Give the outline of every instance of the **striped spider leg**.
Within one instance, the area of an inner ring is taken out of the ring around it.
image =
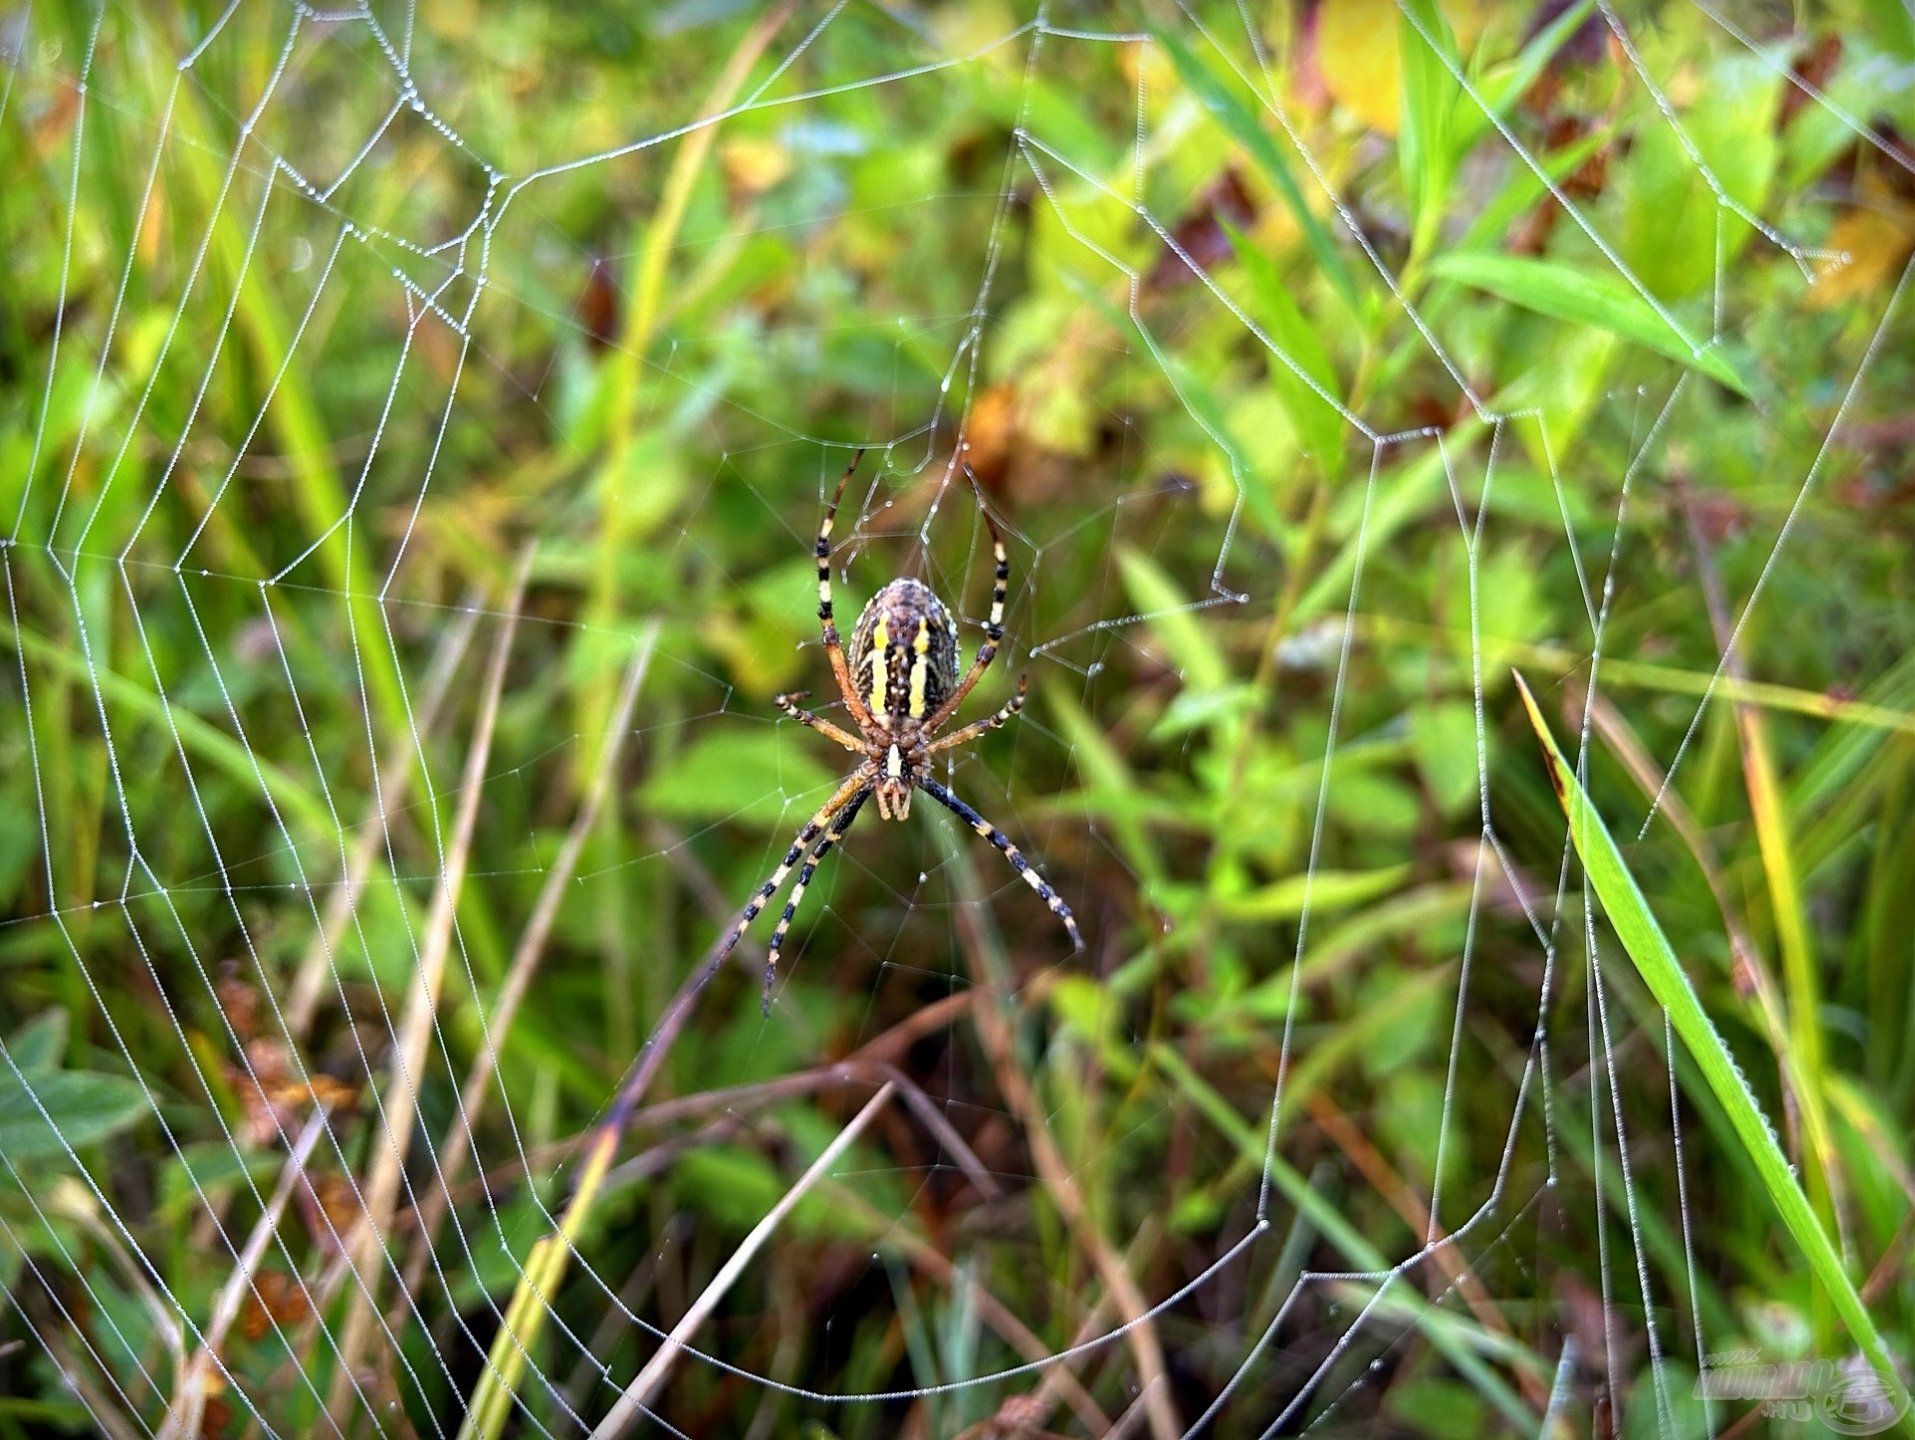
[[[1037,869],[1029,864],[1018,848],[1004,833],[946,787],[927,777],[918,781],[919,787],[955,814],[1004,855],[1014,869],[1062,922],[1072,941],[1075,950],[1081,952],[1085,947],[1074,916],[1069,906],[1052,888]]]
[[[714,963],[720,962],[737,946],[747,929],[803,857],[812,849],[820,834],[848,809],[853,814],[869,793],[873,779],[867,766],[860,766],[801,828],[781,862],[746,905],[713,958]],[[765,1003],[768,1008],[770,978],[767,974]],[[787,908],[784,919],[788,920],[795,906]]]
[[[717,955],[727,955],[795,868],[799,874],[770,939],[762,1002],[767,1014],[780,953],[818,865],[844,838],[867,800],[875,796],[881,819],[907,819],[912,795],[922,789],[1000,851],[1064,925],[1076,950],[1084,947],[1072,910],[1006,836],[931,775],[936,756],[971,742],[1016,717],[1027,700],[1027,677],[1020,677],[1013,697],[992,715],[940,734],[993,662],[1003,641],[1010,568],[1001,531],[971,480],[992,546],[995,574],[983,642],[960,679],[958,628],[953,614],[930,588],[915,578],[900,577],[886,584],[861,611],[847,647],[836,626],[830,576],[831,535],[838,508],[861,451],[838,482],[823,516],[815,544],[819,622],[834,679],[853,724],[847,728],[801,707],[804,691],[781,695],[776,702],[786,715],[860,757],[860,762],[814,816],[800,829],[782,861],[743,909]]]
[[[836,820],[819,840],[801,868],[788,900],[774,929],[768,951],[761,1003],[762,1013],[769,1015],[771,994],[779,957],[792,920],[801,903],[817,866],[846,833],[872,791],[868,786],[855,793]]]

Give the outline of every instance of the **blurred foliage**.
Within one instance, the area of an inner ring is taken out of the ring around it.
[[[1009,654],[971,702],[982,715],[1029,669],[1031,707],[957,760],[952,785],[1014,836],[1081,916],[1092,947],[1078,962],[998,857],[930,815],[891,832],[870,813],[820,872],[765,1022],[751,962],[713,984],[653,1090],[585,1231],[502,1433],[574,1433],[654,1351],[611,1298],[667,1328],[893,1064],[975,1159],[897,1104],[783,1226],[698,1339],[731,1364],[821,1393],[941,1386],[1056,1351],[1125,1320],[1110,1265],[1155,1300],[1255,1240],[1155,1323],[1167,1402],[1185,1426],[1250,1362],[1212,1431],[1255,1437],[1282,1414],[1327,1434],[1704,1434],[1695,1351],[1840,1358],[1848,1343],[1732,1129],[1600,922],[1585,956],[1586,895],[1509,671],[1528,676],[1684,968],[1763,1106],[1891,1349],[1907,1355],[1915,1316],[1915,674],[1906,267],[1915,236],[1915,27],[1895,0],[1733,8],[1746,44],[1701,6],[1351,0],[1190,10],[941,6],[790,13],[728,3],[375,6],[362,16],[208,4],[6,11],[0,501],[9,607],[0,693],[0,1272],[14,1296],[0,1351],[0,1434],[88,1430],[88,1405],[161,1422],[249,1232],[286,1206],[224,1341],[200,1433],[319,1433],[355,1293],[339,1256],[388,1135],[396,1033],[421,964],[519,556],[529,555],[399,1203],[361,1386],[393,1433],[451,1433],[587,1133],[682,979],[837,779],[838,751],[775,715],[781,690],[829,698],[808,553],[823,494],[859,443],[875,447],[840,519],[841,617],[895,573],[930,580],[975,630],[990,582],[955,443],[1014,540]],[[1038,1374],[901,1401],[826,1404],[682,1359],[655,1408],[694,1435],[1093,1434],[1142,1384],[1135,1334],[1073,1360],[1081,1402]],[[418,1216],[508,975],[609,744],[617,783],[562,889],[445,1224]],[[1391,1285],[1296,1277],[1390,1267],[1439,1230],[1465,1232]],[[300,1185],[284,1160],[318,1102],[332,1113]],[[608,735],[632,664],[645,664],[630,725]]]

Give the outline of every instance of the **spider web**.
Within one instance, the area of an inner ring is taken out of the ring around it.
[[[1841,152],[1906,183],[1883,46],[1817,79],[1815,41],[1705,4],[1581,8],[1556,37],[1608,58],[1607,126],[1563,142],[1475,59],[1520,54],[1550,15],[1459,51],[1431,6],[1382,10],[1473,132],[1456,184],[1517,185],[1525,204],[1449,222],[1456,251],[1494,250],[1523,216],[1606,279],[1599,312],[1521,320],[1411,244],[1372,137],[1296,83],[1329,11],[1263,22],[1229,6],[1091,19],[1066,6],[924,18],[837,3],[734,18],[698,7],[539,22],[241,1],[185,13],[32,5],[7,20],[8,233],[25,237],[8,344],[3,558],[10,626],[7,984],[0,1146],[13,1384],[105,1434],[462,1434],[893,1432],[1241,1434],[1426,1429],[1465,1391],[1491,1428],[1713,1435],[1725,1420],[1693,1384],[1732,1318],[1702,1302],[1739,1278],[1697,1223],[1716,1144],[1658,1009],[1611,944],[1511,713],[1510,664],[1546,676],[1586,784],[1621,713],[1673,738],[1601,801],[1664,842],[1746,671],[1745,632],[1798,585],[1853,424],[1895,404],[1906,269],[1825,312],[1850,263],[1823,170]],[[940,776],[1021,844],[1086,925],[1081,963],[996,855],[945,822],[858,826],[821,870],[761,1022],[753,947],[706,989],[680,986],[837,777],[830,745],[774,718],[772,692],[827,683],[806,578],[820,499],[861,445],[834,556],[842,616],[892,574],[922,574],[976,631],[990,567],[967,470],[1013,541],[1009,643],[975,715],[1030,670],[1034,704]],[[1712,265],[1687,292],[1657,272],[1586,168],[1620,134],[1699,188]],[[1701,128],[1698,87],[1733,81],[1814,128],[1825,164],[1750,190]],[[1243,251],[1276,243],[1311,316],[1384,336],[1343,376]],[[1856,645],[1866,733],[1908,727],[1887,625]],[[1726,592],[1680,537],[1737,525],[1754,560]],[[733,1255],[749,1262],[703,1327],[677,1332]],[[757,1251],[738,1246],[795,1183],[806,1195]],[[928,178],[909,139],[936,131],[962,160]],[[587,1142],[613,1120],[622,1158],[592,1177]],[[688,1033],[659,1028],[676,992],[696,1002]],[[582,1233],[566,1227],[579,1190],[604,1186]]]

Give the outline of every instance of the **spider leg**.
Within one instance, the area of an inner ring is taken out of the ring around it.
[[[823,829],[861,791],[868,787],[870,779],[867,767],[862,766],[847,778],[838,790],[800,830],[781,863],[744,908],[730,933],[714,956],[714,960],[722,960],[739,942],[745,931]]]
[[[962,745],[1006,723],[1017,715],[1026,702],[1029,676],[1020,676],[1016,692],[1011,700],[989,717],[969,724],[934,741],[927,746],[929,753],[936,753]]]
[[[769,1016],[772,988],[776,975],[778,959],[792,920],[802,901],[809,883],[818,865],[847,832],[864,802],[872,792],[867,788],[853,797],[807,857],[774,930],[768,950],[761,1005],[763,1014]]]
[[[972,477],[973,488],[977,495],[979,508],[991,536],[995,565],[994,587],[989,615],[984,627],[984,639],[967,674],[953,691],[923,723],[925,731],[934,731],[949,719],[992,663],[1004,633],[1002,621],[1009,583],[1009,564],[1000,530],[977,489],[976,479]]]
[[[1081,951],[1084,945],[1070,907],[1029,863],[1010,839],[946,787],[930,779],[919,779],[916,785],[971,826],[974,831],[1003,853],[1009,862],[1061,921],[1070,935],[1075,949]]]
[[[865,748],[863,744],[840,727],[800,707],[797,702],[809,693],[801,691],[777,696],[775,702],[789,717],[825,735],[849,751],[862,754]]]
[[[823,640],[837,685],[854,720],[860,728],[869,728],[873,722],[871,711],[852,681],[848,662],[834,617],[830,572],[830,538],[838,507],[849,479],[861,460],[863,451],[859,448],[840,480],[824,515],[815,545],[819,599],[819,616]]]

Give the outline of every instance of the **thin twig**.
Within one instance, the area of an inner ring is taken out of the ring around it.
[[[384,1267],[377,1263],[389,1233],[417,1113],[419,1081],[435,1017],[457,906],[465,875],[510,652],[532,560],[529,546],[521,557],[494,648],[461,783],[459,806],[400,1029],[396,1035],[384,1117],[387,1144],[375,1148],[370,1173],[363,1187],[363,1212],[348,1242],[346,1262],[357,1271],[362,1282],[351,1296],[328,1406],[334,1414],[342,1410],[375,1321],[377,1295]]]
[[[66,1345],[52,1328],[43,1331],[27,1322],[38,1335],[62,1383],[71,1389],[106,1440],[143,1440],[151,1433],[137,1428],[125,1418],[122,1406],[96,1383],[76,1352]]]
[[[967,1141],[960,1135],[921,1087],[893,1065],[884,1064],[873,1067],[879,1074],[897,1086],[908,1107],[957,1160],[959,1167],[982,1195],[989,1199],[999,1198],[1003,1193],[994,1176],[988,1171]]]
[[[251,1231],[231,1273],[215,1299],[196,1349],[184,1364],[171,1406],[157,1440],[185,1440],[202,1434],[202,1421],[215,1361],[226,1334],[237,1317],[247,1293],[258,1299],[255,1277],[262,1258],[294,1189],[303,1180],[306,1163],[327,1123],[327,1110],[319,1105],[293,1146],[274,1192]]]
[[[612,1105],[593,1131],[570,1196],[555,1232],[533,1245],[494,1343],[487,1367],[461,1425],[459,1440],[489,1440],[500,1432],[530,1345],[536,1341],[551,1301],[562,1282],[579,1235],[590,1214],[638,1104],[662,1066],[701,995],[727,959],[723,931],[698,966],[682,983],[642,1049]]]
[[[698,1329],[784,1218],[837,1161],[893,1095],[896,1086],[887,1081],[750,1232],[693,1304],[593,1433],[593,1440],[610,1440],[621,1434],[668,1376],[689,1337]]]
[[[753,1107],[867,1081],[868,1077],[891,1078],[893,1062],[921,1038],[957,1020],[986,991],[965,988],[911,1013],[837,1062],[772,1080],[729,1086],[666,1100],[633,1111],[627,1129],[648,1130],[727,1107]],[[528,1149],[523,1156],[497,1166],[454,1189],[454,1205],[520,1181],[528,1168],[538,1173],[589,1148],[598,1132],[590,1130]],[[729,902],[714,889],[711,908],[729,918]],[[417,1224],[416,1217],[401,1215],[394,1218],[400,1229]],[[743,956],[747,969],[762,962],[762,956]]]
[[[885,1216],[852,1188],[837,1183],[835,1201],[886,1233],[888,1243],[898,1246],[908,1262],[957,1294],[962,1287],[968,1291],[968,1302],[981,1320],[993,1329],[1029,1364],[1049,1363],[1045,1371],[1045,1384],[1054,1388],[1093,1435],[1105,1436],[1111,1423],[1070,1367],[1073,1361],[1056,1359],[1054,1350],[976,1278],[972,1272],[950,1259],[943,1251]]]
[[[390,770],[381,775],[372,813],[359,829],[338,885],[329,895],[321,926],[291,981],[283,1008],[286,1030],[295,1041],[303,1040],[309,1031],[331,971],[332,960],[387,831],[404,800],[414,775],[418,746],[402,742]],[[419,709],[417,728],[421,736],[432,734],[460,661],[475,631],[480,613],[476,597],[470,597],[459,622],[450,630],[435,652]]]
[[[567,888],[614,781],[623,738],[654,651],[658,626],[649,626],[628,669],[601,751],[599,766],[543,886],[516,950],[486,1029],[486,1043],[474,1061],[463,1086],[460,1107],[440,1144],[440,1183],[422,1200],[419,1219],[420,1243],[406,1267],[403,1283],[407,1292],[416,1291],[440,1223],[450,1205],[451,1186],[471,1153],[478,1121],[485,1108],[489,1082],[521,1003],[541,960]]]
[[[1154,1325],[1147,1317],[1149,1307],[1122,1258],[1116,1254],[1086,1207],[1081,1194],[1051,1134],[1045,1114],[1015,1056],[1009,1027],[998,1006],[978,1003],[972,1011],[977,1030],[1009,1109],[1019,1118],[1034,1165],[1055,1202],[1069,1232],[1084,1249],[1105,1284],[1125,1325],[1124,1336],[1137,1362],[1145,1406],[1155,1440],[1176,1440],[1183,1430],[1172,1399],[1163,1351]],[[960,851],[953,854],[955,873],[965,901],[958,908],[961,932],[977,986],[988,989],[989,974],[985,953],[992,946],[981,923],[975,875]]]

